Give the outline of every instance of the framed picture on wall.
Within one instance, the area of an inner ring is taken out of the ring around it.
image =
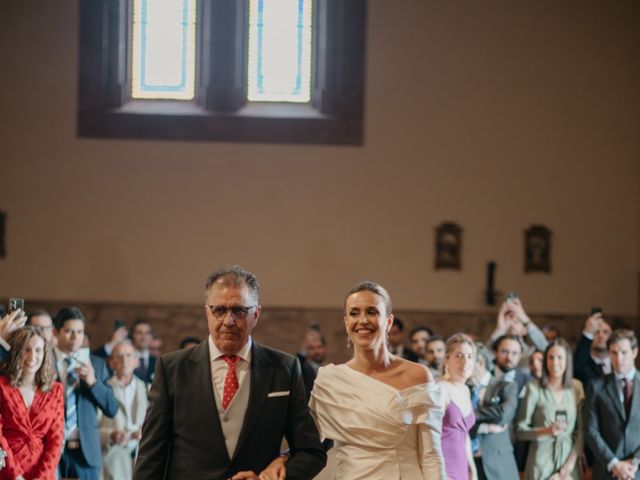
[[[525,231],[525,239],[524,243],[525,253],[525,262],[524,269],[525,273],[536,272],[551,273],[551,231],[543,225],[533,225]]]
[[[446,269],[461,270],[462,228],[454,223],[450,222],[444,222],[436,228],[436,249],[435,270]]]

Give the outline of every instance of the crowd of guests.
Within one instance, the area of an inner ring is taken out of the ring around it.
[[[0,480],[207,478],[276,480],[314,478],[360,479],[563,480],[584,478],[629,480],[640,479],[640,379],[636,374],[637,339],[632,329],[613,330],[600,311],[591,312],[574,350],[554,327],[538,328],[514,294],[500,305],[494,330],[484,343],[470,332],[443,337],[425,325],[412,329],[406,342],[403,322],[393,315],[391,297],[381,285],[371,282],[358,283],[345,295],[344,327],[352,358],[342,365],[327,364],[327,342],[316,324],[307,329],[296,359],[256,343],[250,336],[261,311],[256,277],[236,266],[213,273],[207,282],[206,314],[210,335],[206,341],[189,336],[180,343],[180,350],[160,357],[162,342],[148,321],[138,320],[130,328],[118,321],[108,342],[88,353],[83,312],[73,307],[62,308],[53,318],[45,311],[12,311],[0,319]],[[216,441],[207,440],[212,430]]]

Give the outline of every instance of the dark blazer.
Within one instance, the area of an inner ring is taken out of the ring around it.
[[[299,363],[295,357],[252,342],[252,352],[249,401],[235,453],[230,459],[225,443],[213,392],[209,354],[209,343],[205,341],[193,349],[174,352],[162,356],[156,365],[155,378],[150,391],[150,403],[142,430],[142,437],[133,477],[137,480],[205,480],[228,479],[238,472],[249,470],[259,474],[279,453],[283,437],[288,440],[291,456],[286,466],[288,480],[312,479],[326,464],[326,454],[320,442],[318,433],[307,406]],[[268,397],[269,392],[290,391],[286,396]]]
[[[515,417],[518,406],[518,387],[516,383],[502,380],[492,379],[485,392],[482,402],[476,411],[476,423],[472,430],[476,432],[481,423],[503,425],[511,425]],[[510,434],[510,428],[501,433],[483,434],[478,435],[482,456],[482,462],[485,478],[492,480],[512,480],[518,478],[518,470],[514,455],[514,450]]]
[[[591,356],[591,350],[592,340],[581,334],[574,353],[574,377],[582,382],[586,392],[592,380],[601,376],[596,363]]]
[[[585,439],[594,456],[593,479],[597,480],[613,478],[607,470],[607,464],[615,457],[621,460],[626,460],[632,456],[640,459],[640,372],[636,372],[633,387],[633,395],[630,415],[627,420],[619,395],[614,374],[592,380],[583,407],[583,418]],[[634,479],[640,479],[640,471],[638,471]]]
[[[9,352],[1,345],[0,346],[0,361],[3,360],[9,356]]]
[[[148,366],[146,370],[142,368],[142,364],[134,370],[134,374],[143,381],[148,384],[152,382],[155,370],[156,360],[157,362],[157,357],[149,355],[148,362]]]
[[[102,410],[103,414],[110,418],[114,417],[118,411],[119,405],[110,386],[107,382],[109,375],[104,360],[92,354],[90,358],[95,372],[96,382],[91,388],[84,382],[80,382],[76,392],[76,400],[81,450],[85,460],[90,467],[96,468],[102,466],[102,458],[97,417],[97,409]],[[57,358],[55,360],[57,369]]]

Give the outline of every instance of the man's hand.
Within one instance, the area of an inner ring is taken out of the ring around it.
[[[115,444],[124,444],[129,440],[129,436],[128,432],[120,430],[114,430],[113,432],[112,430],[110,437],[111,437],[111,441]]]
[[[619,480],[633,480],[634,477],[637,470],[637,466],[633,465],[632,461],[626,460],[619,462],[613,466],[611,472],[613,477]]]
[[[508,302],[509,308],[513,313],[518,320],[525,325],[527,325],[532,321],[525,311],[519,298],[515,298]]]
[[[604,320],[601,312],[599,312],[589,316],[586,320],[584,325],[583,332],[593,336],[601,327]]]
[[[17,330],[23,327],[26,323],[27,317],[24,311],[19,309],[9,313],[0,321],[0,336],[6,341],[8,341],[12,334]]]
[[[285,455],[281,455],[271,462],[271,463],[266,469],[261,472],[259,476],[259,480],[285,480],[286,476],[286,469],[285,465],[289,457]]]
[[[86,383],[89,387],[93,386],[96,382],[95,372],[91,363],[78,362],[79,366],[75,368],[76,372],[77,372],[80,379]]]
[[[494,434],[501,433],[507,430],[508,425],[488,424],[487,425],[487,433]]]
[[[494,333],[496,336],[500,336],[506,333],[509,327],[509,321],[507,315],[510,311],[508,302],[503,302],[498,313],[496,327]]]
[[[236,473],[232,478],[231,476],[230,480],[259,480],[259,477],[252,471],[243,471]]]
[[[112,351],[115,346],[119,343],[126,339],[128,335],[128,331],[126,327],[120,327],[114,331],[111,336],[107,344]]]

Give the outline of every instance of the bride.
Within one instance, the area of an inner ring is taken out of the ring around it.
[[[349,343],[353,343],[354,357],[345,364],[322,367],[315,382],[310,403],[310,407],[322,437],[333,440],[336,448],[336,480],[376,479],[445,479],[440,440],[443,411],[440,399],[440,390],[426,367],[392,355],[387,348],[387,334],[393,322],[392,307],[389,295],[383,287],[373,282],[363,282],[354,286],[346,296],[344,321]]]

